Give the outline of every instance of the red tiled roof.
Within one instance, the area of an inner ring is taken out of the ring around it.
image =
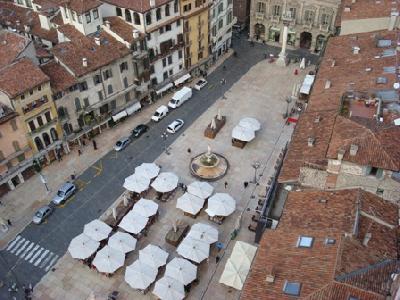
[[[326,285],[333,282],[337,276],[349,273],[387,259],[397,259],[397,236],[398,206],[367,192],[360,190],[343,190],[333,192],[329,191],[312,191],[290,192],[286,201],[284,213],[276,230],[267,230],[263,236],[254,262],[250,273],[245,283],[241,299],[292,299],[292,297],[283,293],[283,289],[285,281],[301,283],[300,298],[304,299],[320,290],[326,289]],[[311,248],[296,247],[299,236],[308,236],[314,238]],[[274,283],[266,282],[266,276],[271,273],[275,274]],[[366,247],[362,243],[367,232],[372,234]],[[371,281],[366,280],[366,284],[363,288],[372,291],[377,291],[367,285]],[[332,244],[326,244],[327,237],[336,241]],[[359,224],[355,227],[357,211],[359,212]],[[354,227],[358,228],[358,235],[352,235]],[[331,298],[312,298],[316,299],[333,299]],[[332,298],[336,299],[348,299],[344,298]]]
[[[325,287],[317,291],[313,294],[309,296],[304,298],[308,300],[323,300],[327,299],[334,300],[348,300],[352,295],[355,299],[370,300],[385,300],[387,296],[377,294],[372,292],[359,289],[356,287],[346,284],[333,281],[325,286]]]
[[[28,45],[31,41],[26,37],[9,31],[4,30],[0,32],[0,68],[1,68],[13,62],[19,55]]]
[[[96,0],[65,0],[64,3],[65,6],[78,13],[79,14],[83,14],[102,5],[102,3],[100,1]]]
[[[130,51],[126,46],[116,40],[111,36],[103,31],[101,31],[98,35],[101,45],[97,45],[93,36],[86,36],[82,34],[78,34],[74,31],[70,31],[74,34],[67,35],[72,41],[60,43],[54,47],[51,50],[55,57],[59,60],[73,72],[75,76],[80,77],[86,74],[94,71],[113,62],[118,59],[129,55]],[[82,62],[83,58],[87,58],[87,65],[85,68]]]
[[[0,90],[6,93],[10,98],[14,98],[19,95],[41,84],[49,81],[49,77],[43,73],[39,67],[34,64],[30,59],[26,58],[22,58],[14,63],[5,67],[0,70]]]
[[[42,71],[48,76],[49,76],[50,80],[51,87],[54,92],[58,92],[63,91],[77,83],[77,82],[73,76],[64,68],[60,65],[54,61],[50,61],[52,62],[46,63],[47,64],[41,66]]]
[[[385,0],[381,1],[362,1],[342,0],[342,6],[341,19],[342,21],[362,19],[379,18],[385,18],[385,17],[389,18],[392,10],[392,8],[397,9],[396,1],[394,6],[392,1]],[[347,7],[350,7],[350,11],[347,12],[343,10]]]
[[[110,25],[110,30],[120,37],[125,41],[131,44],[134,40],[133,35],[133,30],[136,29],[134,26],[126,22],[119,17],[113,16],[112,17],[108,17],[104,18],[104,22],[108,21]],[[139,32],[139,37],[142,38],[144,37],[144,34]]]
[[[103,2],[105,2],[121,8],[126,8],[130,9],[134,11],[143,13],[148,11],[151,9],[150,4],[150,0],[133,0],[135,1],[129,0],[103,0]],[[155,0],[155,7],[158,7],[173,1],[169,0]]]
[[[383,125],[378,123],[374,120],[367,120],[363,118],[355,117],[349,119],[338,116],[335,123],[331,140],[327,154],[327,157],[337,159],[338,150],[342,149],[346,150],[343,160],[358,164],[359,165],[369,166],[396,171],[400,171],[400,127],[393,125]],[[352,156],[349,151],[352,144],[357,145],[358,149],[356,155]]]

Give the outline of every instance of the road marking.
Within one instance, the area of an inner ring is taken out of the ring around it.
[[[88,183],[89,183],[91,182],[87,182],[81,179],[77,179],[76,178],[75,183],[78,187],[78,190],[81,191],[83,190]]]
[[[10,251],[12,253],[14,253],[25,240],[25,238],[22,238],[17,244],[15,248]]]
[[[211,90],[215,88],[215,85],[214,84],[210,84],[208,87],[209,90]]]
[[[33,263],[33,262],[40,254],[44,249],[45,248],[41,247],[38,252],[36,252],[34,256],[33,256],[29,262],[29,263]]]
[[[71,202],[76,198],[74,194],[73,196],[72,196],[68,199],[63,204],[59,205],[59,208],[64,208],[66,205],[67,204]]]
[[[51,261],[49,265],[46,267],[45,272],[48,272],[53,265],[55,264],[59,257],[57,254]]]
[[[51,251],[49,254],[43,261],[40,265],[39,268],[42,268],[46,266],[46,265],[54,255],[53,251],[52,253]]]
[[[34,264],[35,268],[36,267],[40,264],[43,259],[49,252],[50,252],[47,248],[36,261]]]
[[[34,242],[31,242],[29,245],[24,251],[21,255],[20,257],[21,259],[25,257],[25,256],[28,252],[29,251],[32,249],[35,244]]]
[[[25,261],[26,261],[31,258],[33,254],[40,246],[38,245],[37,244],[31,252],[29,252],[29,254],[25,257]]]
[[[102,173],[103,169],[102,161],[100,159],[99,164],[98,166],[94,165],[90,167],[96,170],[96,174],[92,177],[96,177],[98,176]]]
[[[112,153],[116,155],[111,155],[110,158],[113,159],[117,159],[118,157],[118,153],[119,152],[115,151]]]
[[[17,235],[15,239],[10,243],[9,244],[7,248],[6,247],[6,251],[12,250],[11,249],[17,242],[21,237],[20,235]]]
[[[22,247],[19,248],[15,253],[16,256],[20,256],[19,255],[25,248],[29,243],[31,241],[27,240],[26,240],[24,244],[23,243]]]

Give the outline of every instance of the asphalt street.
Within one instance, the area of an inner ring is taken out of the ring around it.
[[[270,47],[260,44],[250,45],[243,34],[240,38],[234,37],[233,46],[238,55],[227,59],[224,64],[225,68],[221,66],[207,77],[208,85],[200,91],[194,91],[192,98],[177,109],[172,111],[162,120],[158,123],[150,123],[150,130],[144,135],[130,144],[127,148],[120,152],[111,151],[76,179],[79,191],[64,207],[56,209],[46,223],[39,225],[29,224],[7,248],[0,252],[0,279],[5,285],[0,288],[0,299],[10,299],[14,296],[23,300],[22,285],[31,283],[35,285],[46,273],[51,271],[57,260],[64,255],[72,238],[81,233],[85,224],[100,216],[124,191],[122,186],[124,178],[134,173],[134,168],[144,162],[153,162],[164,150],[164,142],[161,136],[168,124],[178,117],[186,121],[184,126],[177,134],[169,134],[165,142],[168,148],[180,134],[185,134],[185,129],[189,126],[236,82],[255,64],[264,58],[265,53],[278,53],[279,49]],[[8,286],[10,282],[16,282],[19,287],[19,293],[12,295],[8,291]],[[226,84],[219,83],[222,78],[226,79]],[[169,151],[175,151],[172,147]]]

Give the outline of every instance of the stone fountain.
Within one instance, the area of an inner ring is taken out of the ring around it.
[[[204,152],[192,158],[190,165],[190,170],[193,175],[198,178],[208,181],[214,181],[219,179],[223,177],[226,173],[229,167],[229,164],[226,158],[219,154],[211,151],[211,147],[209,145],[207,151],[208,152]]]

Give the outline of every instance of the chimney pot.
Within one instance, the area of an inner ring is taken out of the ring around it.
[[[100,38],[98,37],[96,37],[94,38],[96,45],[100,46],[101,44]]]
[[[315,123],[319,123],[321,119],[321,118],[319,115],[315,117],[314,122]]]
[[[372,234],[370,233],[366,233],[362,243],[364,245],[362,246],[367,246],[368,243],[372,236]]]
[[[83,67],[87,67],[88,65],[87,58],[82,58],[82,63]]]
[[[311,137],[309,137],[308,140],[308,145],[309,147],[313,147],[315,143],[315,138]]]
[[[352,49],[353,54],[359,54],[360,50],[361,50],[360,47],[356,46],[355,45]]]
[[[109,20],[107,20],[105,21],[105,25],[109,30],[111,27],[111,25]]]
[[[153,8],[155,7],[155,0],[150,0],[150,7]]]
[[[329,89],[331,86],[331,81],[330,80],[326,80],[325,85],[325,89]]]
[[[343,158],[345,153],[345,149],[339,149],[337,158],[341,161]]]
[[[135,29],[134,28],[132,35],[133,33],[133,38],[135,39],[139,38],[139,30]]]
[[[358,145],[352,144],[351,143],[350,150],[350,156],[355,156],[357,153],[358,149]]]

